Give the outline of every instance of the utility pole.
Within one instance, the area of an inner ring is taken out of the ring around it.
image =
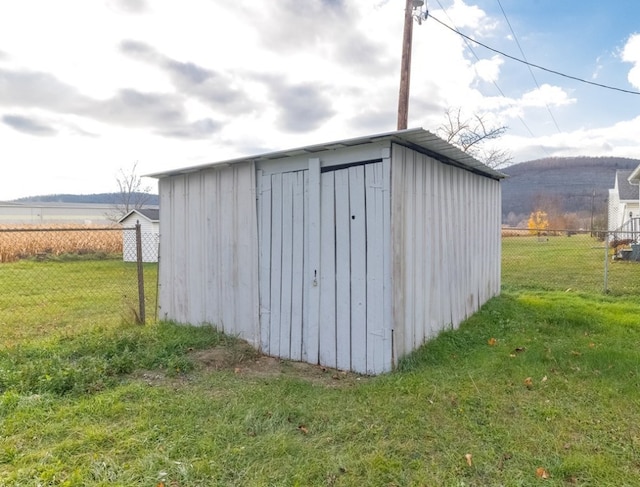
[[[397,129],[402,130],[407,129],[410,85],[411,66],[412,44],[413,21],[415,17],[419,24],[427,17],[427,12],[420,11],[418,15],[414,15],[414,10],[421,8],[424,4],[424,0],[406,0],[403,36],[402,49],[401,72],[398,108],[398,116]]]
[[[403,35],[402,48],[401,73],[399,93],[398,112],[397,129],[402,130],[407,129],[408,117],[408,108],[410,85],[411,62],[412,46],[413,16],[413,9],[414,7],[413,0],[406,0]]]

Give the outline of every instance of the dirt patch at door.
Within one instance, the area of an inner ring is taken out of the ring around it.
[[[261,354],[246,342],[238,341],[232,344],[201,350],[195,350],[189,353],[198,369],[209,371],[230,371],[237,375],[249,378],[277,378],[282,377],[299,379],[330,387],[343,387],[356,384],[370,379],[370,377],[326,367],[272,357]]]

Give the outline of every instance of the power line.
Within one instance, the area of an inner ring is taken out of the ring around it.
[[[428,17],[432,19],[446,28],[462,37],[491,51],[510,59],[535,68],[563,77],[587,84],[615,91],[636,95],[640,95],[640,92],[621,88],[590,81],[547,68],[518,58],[505,53],[480,42],[464,34],[434,17],[429,13],[427,13]]]
[[[528,63],[526,56],[521,46],[513,28],[509,20],[500,0],[496,0],[502,12],[508,26],[513,36],[515,42],[521,54],[523,59]],[[548,104],[545,101],[545,105],[550,116],[558,132],[561,133],[559,126]],[[528,69],[535,84],[540,91],[540,86],[534,74],[531,66],[527,65]]]
[[[528,125],[520,115],[516,113],[516,117],[518,118],[529,134],[532,138],[536,138],[535,134],[532,131]],[[469,38],[464,38],[467,36],[463,36],[464,41],[467,46],[477,61],[481,61],[479,57],[475,52],[473,48],[469,41],[474,41]],[[492,82],[495,87],[505,100],[508,100],[508,98],[494,79]],[[454,23],[439,0],[436,1],[449,20]],[[549,154],[545,148],[541,146],[541,148],[548,156]],[[429,17],[433,18],[427,11],[426,14]],[[446,26],[446,25],[436,19],[440,23]],[[458,32],[456,28],[453,32]]]

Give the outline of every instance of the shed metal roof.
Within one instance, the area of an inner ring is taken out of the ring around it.
[[[195,172],[209,168],[245,162],[281,159],[330,150],[334,150],[383,141],[389,141],[400,144],[430,156],[442,162],[494,179],[505,179],[505,174],[491,168],[430,132],[421,128],[409,129],[337,141],[278,151],[205,164],[145,175],[149,177],[162,178]]]

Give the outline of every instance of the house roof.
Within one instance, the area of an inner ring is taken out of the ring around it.
[[[313,145],[234,159],[150,174],[145,175],[149,177],[162,178],[194,172],[204,169],[246,162],[254,162],[275,159],[280,159],[325,151],[374,143],[382,141],[390,141],[410,148],[430,156],[446,164],[456,166],[493,179],[504,179],[506,175],[487,166],[476,159],[428,131],[421,128],[403,130]]]
[[[159,222],[159,209],[155,208],[141,208],[139,209],[134,209],[130,211],[118,220],[118,223],[121,223],[130,217],[131,215],[136,214],[152,222]]]
[[[631,175],[633,171],[629,170],[616,170],[616,176],[618,191],[618,196],[620,200],[637,200],[638,196],[638,189],[631,184],[629,180]]]

